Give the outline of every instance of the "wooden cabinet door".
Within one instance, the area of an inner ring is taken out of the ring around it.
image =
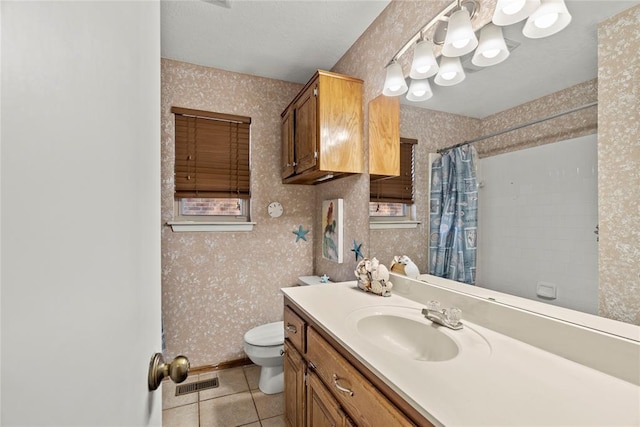
[[[285,340],[284,371],[284,394],[285,420],[288,427],[303,427],[305,423],[305,386],[304,382],[305,368],[305,363],[301,356],[289,342]]]
[[[341,410],[339,405],[335,398],[328,392],[323,384],[313,372],[309,372],[307,379],[307,427],[345,427],[347,420],[345,413]]]
[[[389,97],[381,95],[369,102],[369,173],[373,176],[399,176],[400,172],[400,103],[398,97]]]
[[[295,171],[294,154],[294,136],[293,134],[294,130],[293,109],[289,109],[282,119],[281,130],[281,142],[282,146],[281,163],[281,177],[286,178],[292,175]]]
[[[295,172],[299,174],[315,166],[317,162],[318,145],[317,116],[317,96],[318,84],[313,84],[304,92],[295,105],[295,127],[294,131],[295,139],[295,155],[296,163]]]

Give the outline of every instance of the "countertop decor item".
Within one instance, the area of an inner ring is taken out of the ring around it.
[[[358,264],[354,272],[357,279],[357,286],[364,291],[387,297],[387,296],[391,296],[391,289],[393,285],[389,280],[389,270],[374,257],[373,259],[363,258]]]
[[[309,233],[309,230],[304,230],[303,226],[301,225],[299,225],[298,229],[293,231],[293,235],[294,233],[296,236],[296,242],[297,242],[301,239],[305,241],[307,240],[305,235]]]
[[[390,270],[395,273],[402,274],[415,279],[420,275],[420,271],[416,265],[408,256],[404,255],[402,256],[396,256],[395,255],[390,267]]]

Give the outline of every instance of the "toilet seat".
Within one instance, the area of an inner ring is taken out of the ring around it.
[[[284,342],[284,321],[279,321],[258,326],[246,332],[244,336],[244,341],[248,344],[256,346],[265,347],[282,345]]]

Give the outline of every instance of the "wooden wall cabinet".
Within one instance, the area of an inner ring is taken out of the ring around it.
[[[394,176],[399,176],[400,172],[400,103],[398,97],[389,97],[381,95],[369,102],[368,121],[369,137],[369,169],[370,179],[373,180]]]
[[[328,180],[363,172],[364,166],[362,88],[362,80],[340,74],[319,70],[289,105],[282,114],[282,178],[284,183],[301,184],[314,184]]]
[[[284,367],[285,387],[284,393],[285,405],[285,419],[288,427],[357,426],[433,426],[412,408],[372,373],[361,366],[355,366],[358,362],[329,337],[321,333],[312,321],[297,314],[285,299],[284,319],[285,329],[285,363]]]

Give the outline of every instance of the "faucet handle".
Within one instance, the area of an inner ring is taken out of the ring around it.
[[[452,325],[457,325],[459,324],[462,317],[462,310],[456,307],[452,307],[447,310],[446,309],[445,315],[448,322]]]
[[[431,311],[435,311],[440,312],[440,302],[436,300],[430,300],[426,305],[427,310]]]

